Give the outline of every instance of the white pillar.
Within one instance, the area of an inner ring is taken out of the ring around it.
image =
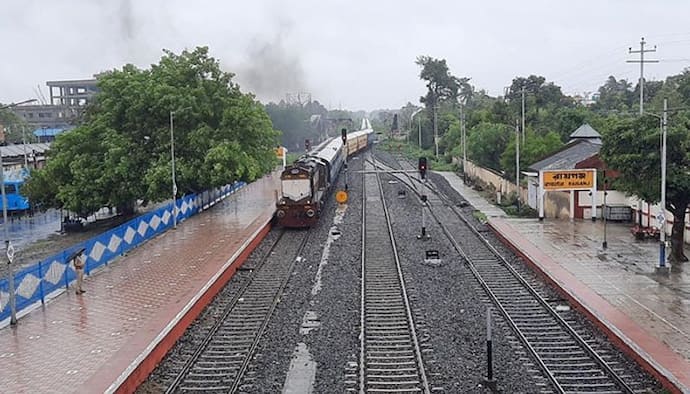
[[[575,190],[570,190],[569,207],[569,217],[572,221],[574,219],[575,201]]]
[[[537,203],[539,211],[539,219],[540,221],[544,219],[544,196],[545,192],[543,186],[543,171],[540,170],[539,173],[538,183],[537,198]]]
[[[592,211],[591,213],[592,221],[596,221],[597,214],[596,213],[597,203],[596,205],[597,185],[597,170],[593,170],[593,186],[591,191],[592,195]]]

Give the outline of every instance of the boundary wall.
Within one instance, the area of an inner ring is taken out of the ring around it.
[[[654,227],[659,228],[660,224],[657,218],[661,210],[658,204],[653,205],[632,196],[626,196],[620,192],[609,189],[607,196],[609,205],[625,205],[631,207],[632,213],[632,223],[638,223],[641,219],[643,227]],[[467,176],[478,179],[494,187],[502,197],[516,192],[516,185],[496,171],[479,166],[471,161],[467,160],[463,168]],[[563,219],[568,219],[570,214],[570,193],[566,191],[553,191],[546,193],[544,200],[544,209],[545,217]],[[578,191],[579,195],[577,208],[583,209],[585,218],[591,217],[591,196],[586,192]],[[673,216],[669,211],[665,212],[667,240],[670,240],[673,221]],[[597,217],[602,218],[601,214],[603,206],[603,190],[598,190],[597,195]],[[685,221],[686,225],[684,235],[685,242],[690,244],[690,213],[686,213]],[[533,198],[525,187],[521,186],[519,190],[521,201],[527,202]],[[461,158],[456,160],[462,162]]]
[[[75,270],[67,259],[74,251],[85,248],[86,263],[85,274],[90,275],[93,271],[106,265],[121,255],[162,233],[173,226],[174,207],[171,203],[137,217],[106,232],[75,245],[26,268],[14,273],[16,311],[18,318],[66,291],[76,278]],[[214,205],[245,186],[246,182],[237,182],[197,194],[191,194],[176,200],[178,223]],[[0,328],[9,324],[10,317],[9,294],[9,285],[6,277],[0,280]]]

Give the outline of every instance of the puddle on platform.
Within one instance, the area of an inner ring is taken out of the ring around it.
[[[316,367],[316,363],[312,358],[305,343],[299,342],[293,355],[282,392],[284,394],[308,394],[313,392],[313,387],[315,379]]]

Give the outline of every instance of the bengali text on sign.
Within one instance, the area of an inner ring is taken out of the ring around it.
[[[575,190],[590,189],[594,187],[594,178],[595,170],[591,169],[585,170],[543,171],[543,184],[544,190]]]

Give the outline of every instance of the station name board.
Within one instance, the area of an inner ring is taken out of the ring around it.
[[[565,170],[543,171],[543,186],[544,190],[574,190],[591,189],[594,187],[595,169],[584,169],[582,170]]]

